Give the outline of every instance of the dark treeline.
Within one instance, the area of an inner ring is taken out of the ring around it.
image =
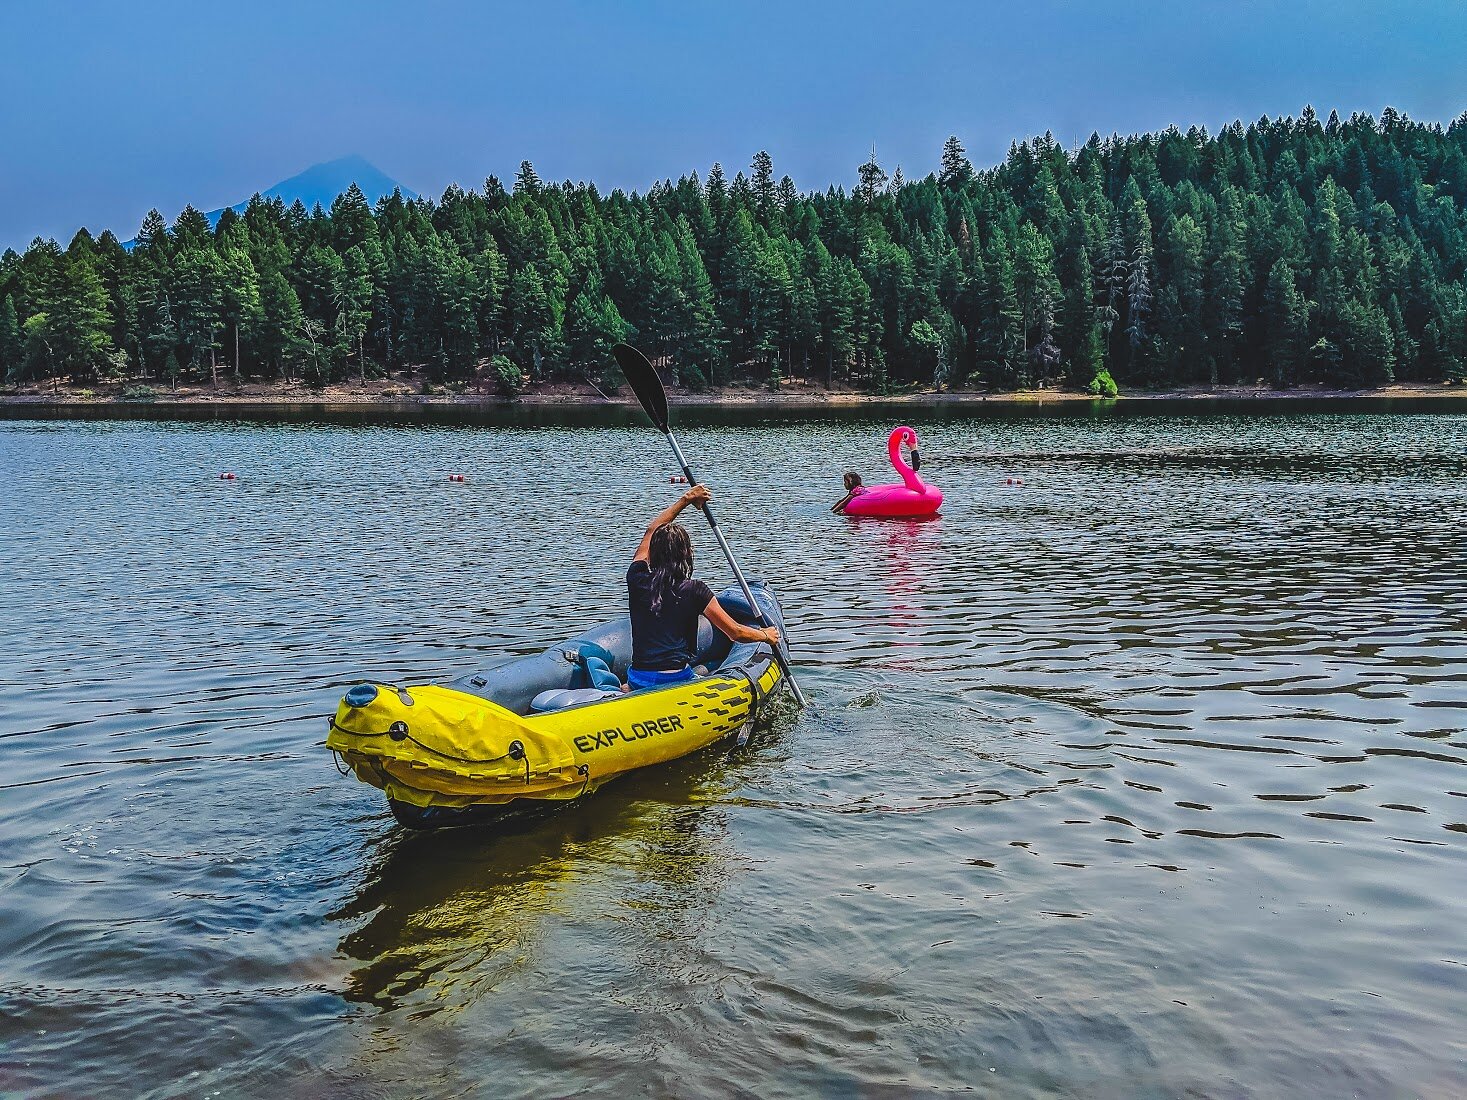
[[[474,380],[512,390],[527,381],[600,378],[611,342],[632,338],[691,387],[794,377],[878,389],[913,383],[1011,388],[1063,383],[1092,388],[1255,382],[1371,386],[1395,380],[1461,380],[1467,372],[1467,114],[1448,127],[1410,121],[1393,111],[1320,122],[1309,108],[1298,118],[1103,140],[1067,152],[1048,136],[1014,146],[1002,166],[975,172],[956,137],[944,146],[939,173],[912,182],[870,160],[858,168],[856,187],[801,195],[762,152],[730,182],[718,166],[637,195],[580,184],[545,185],[526,162],[509,191],[491,177],[480,194],[452,186],[436,202],[387,196],[372,208],[355,187],[325,210],[254,198],[241,215],[227,210],[214,228],[191,206],[171,225],[149,213],[130,252],[111,234],[79,233],[66,249],[43,239],[0,258],[0,364],[8,381],[268,377],[323,383],[414,367],[438,383]]]

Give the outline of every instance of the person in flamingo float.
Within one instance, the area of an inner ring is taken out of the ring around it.
[[[902,483],[863,487],[859,474],[849,470],[845,475],[846,496],[833,507],[833,511],[849,515],[906,518],[934,515],[944,501],[941,490],[922,481],[917,472],[920,468],[917,433],[909,426],[899,426],[888,437],[888,452],[891,463],[902,479]],[[904,442],[909,448],[913,459],[910,465],[902,458],[900,448]]]
[[[847,491],[846,496],[832,506],[831,511],[837,514],[843,513],[852,499],[864,490],[860,474],[855,471],[847,471],[843,476],[844,485]]]

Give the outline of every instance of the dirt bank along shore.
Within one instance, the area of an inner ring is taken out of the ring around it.
[[[217,390],[206,383],[181,384],[175,390],[164,384],[133,381],[76,386],[68,384],[11,386],[0,390],[0,405],[214,404],[311,405],[395,404],[586,405],[635,403],[629,390],[603,391],[590,385],[560,384],[529,387],[512,398],[485,388],[426,386],[418,379],[392,379],[314,387],[296,383],[222,380]],[[954,405],[1000,403],[1086,402],[1099,400],[1086,393],[1058,388],[1012,391],[908,389],[885,394],[825,389],[817,386],[786,382],[778,389],[731,387],[716,391],[693,392],[669,387],[670,400],[685,405],[828,406],[873,404]],[[1196,387],[1164,391],[1131,391],[1120,394],[1118,401],[1205,399],[1358,398],[1467,398],[1467,385],[1411,384],[1364,390],[1340,390],[1306,385],[1281,391],[1263,386]]]

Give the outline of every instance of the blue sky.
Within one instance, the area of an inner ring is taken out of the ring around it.
[[[317,162],[356,151],[417,191],[435,195],[449,182],[478,187],[490,172],[507,179],[528,158],[542,177],[634,188],[721,160],[731,177],[761,147],[803,188],[850,182],[874,143],[881,163],[914,178],[934,169],[943,138],[957,133],[978,165],[999,161],[1012,141],[1048,129],[1068,145],[1101,134],[1292,113],[1311,102],[1321,114],[1396,107],[1417,118],[1448,121],[1467,108],[1467,5],[1457,0],[1425,2],[1090,2],[760,3],[501,3],[266,0],[227,6],[141,0],[0,4],[0,246],[22,246],[38,233],[67,241],[80,225],[129,237],[151,205],[171,219],[187,201],[205,210],[228,204]]]

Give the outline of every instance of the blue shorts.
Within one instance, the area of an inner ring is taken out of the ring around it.
[[[691,667],[686,666],[680,670],[667,672],[661,671],[644,671],[633,668],[628,668],[627,679],[629,687],[634,690],[663,686],[691,681],[697,678]]]

